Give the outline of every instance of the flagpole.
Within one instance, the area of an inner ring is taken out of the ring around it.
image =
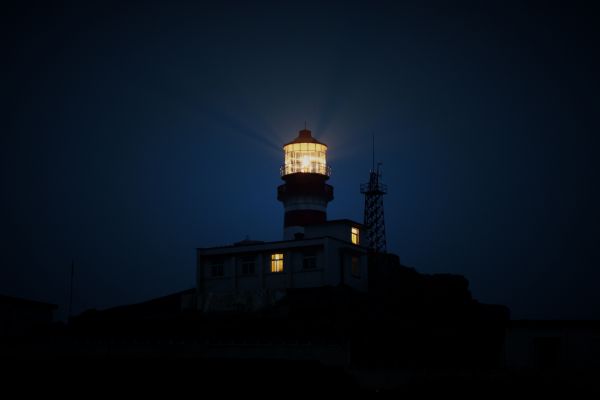
[[[70,277],[70,294],[68,310],[68,319],[69,321],[72,315],[73,291],[74,275],[74,260],[72,260],[71,270]]]

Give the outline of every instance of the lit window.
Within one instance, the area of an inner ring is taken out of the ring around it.
[[[277,273],[279,272],[283,272],[283,254],[279,253],[276,253],[271,255],[271,272]]]
[[[351,272],[354,277],[360,277],[360,260],[358,256],[352,256],[351,261]]]
[[[353,244],[358,245],[360,244],[359,235],[359,229],[354,227],[352,228],[351,229],[351,241]]]

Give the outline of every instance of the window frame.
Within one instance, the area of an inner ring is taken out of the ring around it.
[[[361,276],[360,260],[360,256],[353,254],[350,257],[350,263],[351,275],[356,278],[360,278]]]
[[[225,266],[224,260],[211,260],[210,263],[210,277],[215,278],[224,277],[225,275],[225,270],[224,266]]]
[[[351,227],[351,243],[355,245],[360,245],[360,229],[357,227]]]
[[[302,269],[304,270],[308,270],[309,271],[317,269],[317,254],[314,252],[305,252],[303,255]],[[312,266],[307,265],[307,260],[311,260]]]
[[[271,253],[270,272],[273,273],[283,273],[284,271],[284,253]]]
[[[256,273],[256,256],[254,255],[245,255],[240,258],[241,260],[240,262],[241,266],[241,271],[240,271],[242,276],[246,276],[255,275]]]

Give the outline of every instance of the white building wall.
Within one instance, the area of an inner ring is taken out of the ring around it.
[[[261,288],[261,284],[260,279],[257,272],[253,275],[242,275],[238,277],[238,291],[244,291],[255,290]]]
[[[368,262],[367,258],[365,254],[357,253],[350,250],[343,253],[344,273],[343,272],[344,279],[344,283],[348,286],[360,291],[368,291],[368,270],[367,266]],[[352,270],[352,260],[353,256],[358,257],[358,274],[355,275]]]
[[[363,229],[358,224],[354,224],[349,221],[344,221],[337,223],[329,223],[310,226],[306,226],[304,229],[305,238],[322,237],[328,236],[347,242],[351,243],[351,230],[353,226],[359,228],[359,242],[364,244],[363,237]],[[364,239],[366,241],[366,235]]]
[[[232,295],[238,303],[242,301],[236,297],[247,296],[251,293],[262,293],[262,295],[291,288],[305,288],[329,286],[337,286],[343,283],[358,290],[367,290],[368,283],[366,250],[347,242],[325,237],[325,238],[295,241],[267,243],[254,246],[247,246],[199,250],[197,266],[199,292],[203,297],[211,296],[213,305],[217,303],[215,296]],[[284,253],[284,271],[276,274],[270,271],[272,253]],[[255,274],[243,275],[242,258],[251,254],[255,257]],[[223,260],[224,276],[212,276],[212,262],[215,258]],[[360,276],[354,277],[351,270],[351,253],[360,256]],[[304,269],[304,257],[307,252],[316,253],[316,268]]]
[[[316,269],[306,270],[299,271],[295,273],[294,278],[294,288],[307,288],[314,287],[325,286],[324,273],[324,269],[317,267]]]
[[[285,228],[284,227],[284,232],[283,239],[286,240],[294,240],[296,234],[304,235],[305,231],[305,228],[301,226],[290,226]]]
[[[325,240],[326,244],[325,249],[326,264],[325,275],[325,281],[326,285],[334,286],[338,286],[342,282],[340,274],[341,273],[340,254],[339,250],[340,248],[339,242],[326,238]]]

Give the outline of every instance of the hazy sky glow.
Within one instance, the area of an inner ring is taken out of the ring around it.
[[[358,186],[369,178],[371,134],[375,134],[389,195],[384,199],[389,251],[399,254],[403,263],[425,273],[444,272],[463,274],[470,280],[472,294],[482,302],[508,304],[515,318],[600,318],[599,269],[598,109],[598,18],[589,10],[569,2],[525,6],[508,0],[495,6],[400,2],[276,3],[221,2],[217,4],[171,1],[162,3],[45,4],[12,7],[0,17],[3,40],[1,165],[0,293],[66,304],[71,259],[77,264],[76,311],[140,301],[194,286],[195,248],[232,243],[246,237],[273,241],[282,237],[283,209],[276,199],[283,144],[293,139],[306,120],[315,137],[327,144],[336,199],[329,205],[329,217],[362,220],[363,201]]]

